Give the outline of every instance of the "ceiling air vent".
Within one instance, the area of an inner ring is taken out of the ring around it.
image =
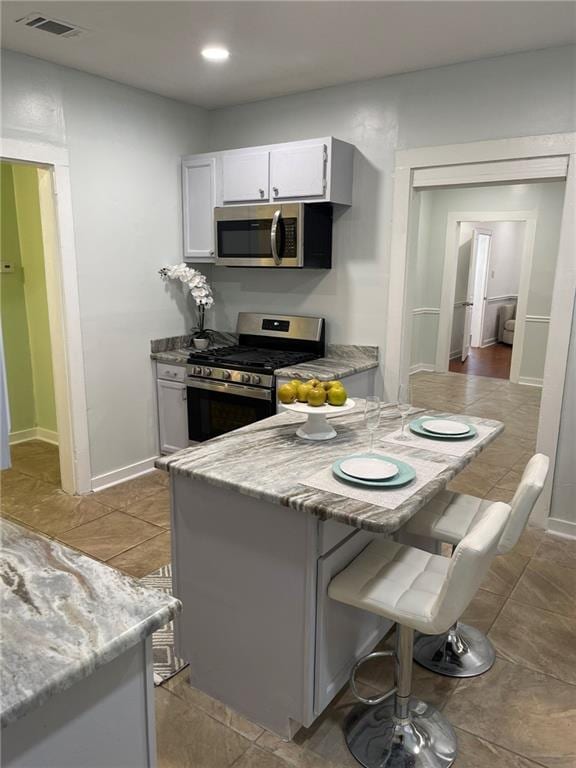
[[[69,38],[77,36],[87,31],[76,25],[44,16],[38,13],[33,13],[17,20],[15,23],[35,29],[44,31],[57,36]]]

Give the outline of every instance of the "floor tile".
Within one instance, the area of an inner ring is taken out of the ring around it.
[[[540,768],[538,764],[466,732],[456,728],[455,730],[458,741],[458,756],[454,764],[454,768]]]
[[[535,555],[541,544],[546,538],[550,538],[543,529],[530,526],[528,526],[521,535],[519,540],[513,549],[515,553],[531,557]]]
[[[520,482],[522,477],[522,473],[520,471],[512,469],[504,475],[504,477],[500,478],[497,482],[498,487],[510,490],[515,492]]]
[[[39,503],[50,496],[57,495],[59,491],[57,486],[35,478],[19,473],[12,473],[5,482],[2,482],[0,503],[4,512],[14,516],[20,511],[26,511],[31,506]]]
[[[490,568],[489,573],[482,585],[482,588],[490,592],[500,595],[509,596],[526,567],[529,561],[529,557],[516,553],[514,550],[508,554],[497,556],[494,560]]]
[[[289,764],[279,757],[272,753],[257,746],[251,746],[234,764],[234,768],[288,768]]]
[[[486,494],[484,494],[483,498],[494,501],[498,501],[507,503],[511,502],[514,495],[514,491],[496,486],[489,490]]]
[[[282,758],[290,768],[338,768],[342,763],[335,763],[326,759],[316,753],[297,744],[293,741],[289,742],[283,740],[277,736],[265,730],[262,735],[258,738],[257,743],[262,748],[274,753],[277,757]]]
[[[574,540],[557,537],[550,534],[545,534],[542,539],[535,554],[536,559],[549,560],[561,566],[566,567],[576,568],[576,541]]]
[[[511,597],[515,600],[529,606],[559,613],[568,616],[576,617],[576,569],[564,567],[548,560],[534,558],[529,564],[516,585]]]
[[[506,600],[505,596],[495,594],[484,589],[479,589],[469,606],[463,614],[461,618],[462,622],[473,626],[485,634],[489,631]]]
[[[107,560],[122,552],[155,536],[162,532],[161,528],[135,518],[118,511],[115,511],[98,519],[84,524],[58,535],[61,541],[94,557],[101,560]]]
[[[171,561],[170,532],[164,531],[144,542],[118,555],[107,560],[107,564],[137,578],[141,578],[166,565]]]
[[[59,456],[59,451],[58,446],[39,440],[31,440],[16,444],[10,446],[11,459],[13,464],[20,459],[35,455],[46,455]]]
[[[489,638],[493,643],[499,656],[532,669],[544,672],[563,681],[576,685],[576,618],[571,618],[518,603],[511,598],[503,608],[489,633]]]
[[[165,683],[163,687],[180,698],[186,703],[202,710],[219,722],[235,731],[250,741],[256,741],[264,732],[263,728],[251,722],[224,704],[195,688],[191,687],[189,680],[190,670],[186,668]]]
[[[60,476],[60,465],[58,456],[47,455],[43,453],[29,455],[18,460],[14,465],[18,470],[23,473],[60,486],[61,479]]]
[[[158,768],[229,768],[250,747],[251,742],[215,720],[199,709],[188,705],[170,692],[159,687],[155,689],[156,707],[156,733],[158,760]]]
[[[479,737],[550,768],[573,768],[576,762],[576,687],[502,659],[497,659],[493,669],[481,676],[461,681],[443,711],[453,725]]]
[[[164,489],[128,504],[125,510],[126,513],[154,524],[166,528],[170,528],[170,497],[167,489]]]
[[[20,521],[48,535],[55,535],[110,514],[113,510],[95,501],[92,495],[84,496],[74,496],[61,492],[50,495],[43,500],[32,505],[27,508],[21,507],[14,512],[14,516]]]
[[[158,492],[162,485],[161,479],[155,471],[123,483],[112,486],[96,493],[96,500],[115,509],[124,510],[130,505],[143,498]]]

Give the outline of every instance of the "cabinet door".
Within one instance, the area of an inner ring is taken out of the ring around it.
[[[268,151],[222,155],[222,198],[224,203],[246,202],[269,201],[269,155]]]
[[[327,591],[331,579],[347,566],[374,538],[373,534],[365,531],[358,531],[326,555],[318,559],[316,633],[316,643],[314,713],[318,715],[322,712],[346,682],[353,666],[360,657],[370,652],[392,623],[387,621],[376,615],[339,602],[331,599]]]
[[[325,144],[289,147],[270,151],[270,176],[273,199],[286,198],[321,198],[325,197],[326,185],[327,150]]]
[[[184,160],[182,164],[183,208],[184,236],[184,261],[189,262],[214,261],[214,235],[213,212],[215,204],[216,174],[216,157],[201,158]]]
[[[162,454],[170,453],[188,447],[188,419],[186,398],[187,394],[186,384],[178,382],[158,379],[157,384],[160,448]]]

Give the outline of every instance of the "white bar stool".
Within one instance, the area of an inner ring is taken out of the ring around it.
[[[446,768],[454,763],[457,747],[456,736],[449,722],[433,707],[411,695],[414,631],[437,634],[446,631],[466,609],[488,571],[509,516],[509,506],[498,502],[492,505],[455,548],[452,558],[446,558],[386,539],[377,539],[369,545],[341,572],[330,583],[328,593],[331,598],[396,621],[396,650],[367,655],[356,664],[351,675],[352,690],[362,704],[351,712],[345,726],[346,742],[354,758],[366,768]],[[381,696],[365,699],[357,693],[356,674],[361,664],[370,659],[382,655],[395,655],[395,687]]]
[[[491,642],[483,633],[471,626],[458,622],[444,634],[437,636],[423,636],[416,639],[414,658],[420,665],[432,671],[451,677],[473,677],[484,673],[494,665],[495,652]],[[403,531],[456,545],[485,513],[492,502],[472,496],[442,491],[404,527]],[[549,460],[544,454],[536,454],[529,460],[510,505],[511,513],[498,545],[497,555],[508,553],[515,545],[526,527],[531,512],[542,490],[547,476]]]

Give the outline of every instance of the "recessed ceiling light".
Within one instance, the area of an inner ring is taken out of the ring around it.
[[[210,46],[202,49],[201,54],[205,59],[211,61],[215,62],[219,62],[224,61],[228,59],[230,54],[229,50],[223,47],[219,46]]]

